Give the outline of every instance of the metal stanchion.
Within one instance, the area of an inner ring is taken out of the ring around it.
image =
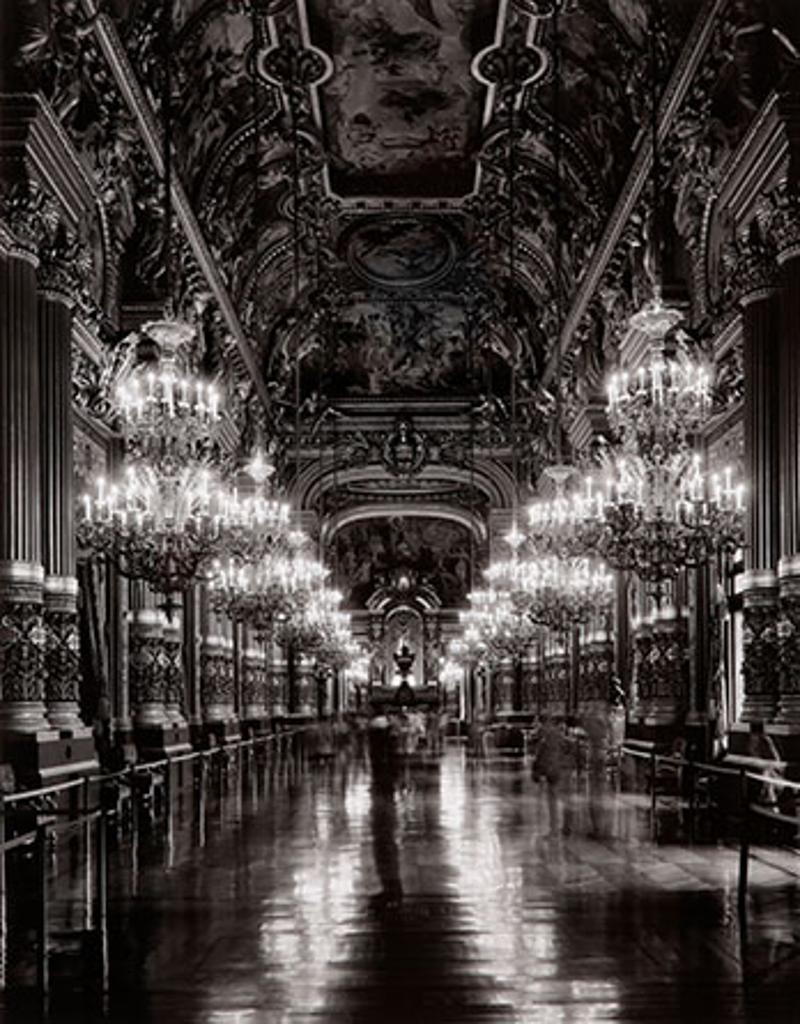
[[[7,980],[7,889],[6,866],[6,811],[4,794],[0,793],[0,990],[5,989]]]
[[[656,753],[653,750],[650,757],[650,777],[651,799],[651,838],[655,841],[657,834],[657,825],[656,821],[657,803],[656,785],[657,763]]]
[[[37,922],[37,982],[39,991],[43,996],[47,996],[49,989],[49,964],[48,931],[49,907],[47,877],[47,828],[43,824],[36,827],[35,854],[35,859],[38,893]]]
[[[749,864],[750,824],[748,782],[746,771],[743,767],[740,771],[740,784],[739,788],[741,817],[740,824],[740,846],[738,892],[737,891],[739,914],[745,914],[746,910]]]
[[[88,932],[92,926],[92,868],[91,845],[92,823],[90,815],[90,780],[88,776],[83,780],[82,791],[82,806],[85,817],[83,829],[83,839],[85,864],[84,869],[84,916],[83,925],[84,931]]]
[[[98,934],[98,951],[100,982],[100,990],[105,993],[108,989],[109,981],[108,915],[108,866],[107,815],[104,809],[96,819],[96,872],[97,890],[96,923]]]

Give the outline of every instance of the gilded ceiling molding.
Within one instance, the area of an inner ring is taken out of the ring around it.
[[[417,487],[399,488],[397,479],[380,464],[371,463],[334,470],[331,461],[313,463],[307,462],[291,491],[292,501],[300,508],[318,508],[328,494],[341,490],[344,499],[353,503],[365,500],[354,490],[350,494],[349,487],[367,482],[385,482],[383,493],[377,489],[374,494],[381,499],[390,492],[398,495],[398,506],[406,507],[406,503],[428,499],[428,505],[433,505],[425,488],[442,489],[444,502],[448,496],[448,489],[439,485],[455,485],[464,491],[464,500],[477,506],[479,493],[485,495],[487,504],[493,507],[510,507],[513,500],[513,481],[506,467],[492,460],[478,457],[473,471],[467,466],[437,464],[421,470],[416,479]]]
[[[92,28],[117,85],[136,123],[152,163],[159,175],[163,175],[161,127],[137,79],[110,15],[101,12],[96,0],[81,0],[85,12],[92,22]],[[267,393],[257,360],[239,319],[220,270],[210,250],[182,184],[173,176],[172,197],[176,216],[211,292],[215,299],[229,331],[236,342],[238,356],[262,398],[266,403]]]
[[[559,345],[563,353],[569,346],[573,335],[597,290],[632,214],[639,203],[648,181],[652,162],[652,145],[650,135],[646,132],[640,142],[633,164],[600,239],[597,243],[566,318]],[[696,17],[688,38],[673,70],[661,102],[659,121],[659,136],[665,140],[690,90],[695,76],[715,40],[720,28],[719,23],[731,0],[706,0]],[[555,373],[559,362],[557,354],[553,351],[542,376],[542,384],[546,385]]]
[[[321,524],[320,535],[322,545],[327,547],[341,529],[351,523],[379,518],[383,519],[393,517],[439,519],[455,522],[469,529],[479,543],[484,543],[488,536],[486,525],[483,519],[461,508],[433,503],[429,504],[421,501],[415,504],[394,503],[388,501],[378,505],[355,506],[341,511],[329,517]]]

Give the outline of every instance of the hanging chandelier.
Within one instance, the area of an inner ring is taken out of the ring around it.
[[[624,450],[659,458],[661,449],[671,450],[688,446],[709,415],[710,403],[711,368],[701,359],[693,358],[685,346],[675,341],[668,347],[666,335],[683,316],[679,311],[663,306],[657,289],[655,298],[630,319],[630,326],[644,330],[650,340],[649,359],[635,374],[623,371],[611,375],[607,387],[608,396],[607,413],[609,423]]]
[[[139,360],[117,391],[124,451],[121,479],[116,482],[97,477],[93,494],[84,494],[80,500],[77,528],[78,543],[94,554],[110,560],[125,577],[141,579],[166,598],[168,610],[172,608],[172,596],[202,577],[223,543],[230,501],[223,490],[216,467],[221,420],[220,399],[216,387],[190,374],[183,349],[195,335],[191,327],[173,319],[144,325],[138,349]]]
[[[222,490],[218,471],[222,425],[220,394],[214,385],[191,373],[194,327],[174,315],[172,249],[171,51],[172,5],[166,1],[163,8],[164,69],[162,94],[164,211],[163,240],[167,303],[164,319],[144,324],[140,331],[135,364],[116,391],[124,453],[120,482],[96,479],[93,494],[80,498],[77,527],[78,542],[89,551],[114,563],[122,575],[142,580],[164,597],[167,614],[171,615],[175,596],[203,577],[222,545],[229,502]]]
[[[475,590],[468,595],[471,606],[469,611],[460,613],[466,639],[469,632],[470,642],[480,649],[482,655],[493,661],[508,659],[517,660],[523,657],[539,637],[540,627],[530,618],[527,607],[514,604],[509,593],[491,588],[484,590]]]
[[[246,564],[258,564],[271,553],[292,546],[298,542],[292,531],[290,519],[291,511],[289,503],[279,499],[268,490],[270,479],[274,472],[274,467],[261,448],[257,447],[251,459],[244,467],[245,486],[236,485],[225,495],[224,516],[224,548],[227,556],[235,561]]]
[[[287,533],[285,545],[270,551],[257,561],[249,562],[230,556],[226,561],[216,560],[209,582],[209,595],[213,610],[226,615],[234,621],[248,624],[262,639],[277,638],[277,631],[295,618],[301,616],[316,590],[321,587],[328,571],[303,550],[308,538],[300,531],[294,530]]]
[[[697,449],[697,437],[710,413],[713,373],[710,363],[689,348],[679,326],[684,314],[662,302],[658,230],[661,193],[659,173],[655,26],[651,24],[651,102],[653,225],[651,247],[653,287],[651,299],[628,320],[630,333],[644,338],[648,348],[642,365],[612,374],[607,386],[607,418],[616,444],[602,459],[596,474],[586,477],[581,488],[566,492],[567,475],[556,477],[556,496],[535,502],[529,509],[529,534],[536,550],[561,555],[595,554],[615,569],[632,571],[649,586],[659,603],[667,583],[686,569],[696,568],[740,547],[743,537],[744,485],[734,481],[732,468],[709,474]]]
[[[533,587],[528,612],[532,621],[548,628],[551,632],[563,636],[575,627],[588,624],[595,618],[607,621],[611,608],[614,590],[614,578],[605,565],[583,558],[564,560],[552,556],[540,559],[538,576]]]

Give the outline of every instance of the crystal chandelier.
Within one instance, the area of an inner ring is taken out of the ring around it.
[[[277,498],[267,490],[268,482],[274,471],[274,466],[265,456],[261,448],[257,448],[252,458],[244,468],[244,473],[249,480],[244,491],[238,486],[233,487],[225,498],[224,513],[224,552],[231,558],[242,563],[258,563],[272,552],[291,546],[297,541],[292,535],[289,504]]]
[[[472,591],[468,596],[472,607],[469,612],[462,613],[461,620],[465,627],[465,636],[470,628],[490,660],[521,659],[540,636],[540,627],[530,618],[527,608],[514,604],[508,592],[490,589]]]
[[[226,564],[217,561],[209,582],[209,601],[215,612],[225,614],[234,621],[247,624],[261,641],[269,639],[278,620],[294,613],[294,605],[285,585],[287,571],[277,558],[266,557],[257,563],[241,564],[230,558]]]
[[[533,587],[528,611],[532,621],[545,626],[554,633],[565,636],[575,626],[588,624],[595,616],[607,619],[610,611],[614,588],[614,578],[605,565],[594,563],[587,558],[564,560],[552,556],[540,559],[538,576]]]
[[[287,623],[302,615],[314,592],[324,581],[327,571],[320,563],[307,555],[303,549],[307,539],[301,531],[291,531],[287,534],[286,547],[275,548],[255,562],[245,562],[235,557],[228,557],[226,561],[216,560],[209,583],[209,594],[212,607],[235,621],[246,623],[262,638],[277,637],[277,630],[285,628]]]
[[[100,476],[95,482],[94,495],[84,494],[80,502],[77,529],[79,543],[95,554],[111,560],[123,575],[145,581],[171,605],[173,596],[203,576],[223,540],[228,500],[221,487],[213,464],[221,421],[219,395],[214,387],[181,371],[179,347],[192,337],[191,328],[172,320],[144,326],[143,337],[159,344],[159,359],[140,361],[118,391],[125,454],[121,481],[113,483]]]
[[[675,578],[681,570],[707,564],[719,553],[732,553],[742,544],[744,505],[744,484],[734,482],[730,466],[721,473],[708,474],[704,471],[700,454],[688,448],[671,451],[655,446],[647,453],[619,456],[609,462],[606,484],[594,491],[590,479],[586,485],[586,500],[600,529],[602,555],[613,568],[633,571],[645,582],[657,586]]]
[[[709,414],[711,370],[702,359],[693,359],[683,344],[673,345],[671,353],[665,344],[666,332],[670,331],[681,317],[680,311],[663,306],[657,289],[654,299],[630,319],[630,325],[644,332],[650,340],[650,354],[646,363],[634,374],[624,371],[613,374],[609,379],[607,412],[609,423],[624,449],[631,452],[647,453],[660,446],[670,450],[689,444]]]
[[[139,345],[140,361],[126,380],[118,385],[116,397],[120,415],[126,455],[131,459],[153,466],[168,475],[178,473],[188,462],[208,460],[220,424],[220,397],[214,385],[193,377],[180,366],[195,336],[194,328],[187,322],[170,319],[143,324]],[[156,344],[156,358],[147,358],[149,340]]]

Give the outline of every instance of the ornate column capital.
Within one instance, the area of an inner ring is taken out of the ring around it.
[[[92,262],[89,248],[77,238],[73,236],[47,237],[38,248],[38,268],[37,281],[39,293],[50,300],[63,302],[71,307],[77,303],[79,295],[84,290],[91,270]]]
[[[730,301],[744,307],[767,297],[773,293],[777,284],[777,252],[770,233],[766,228],[765,219],[756,218],[739,233],[723,251],[722,258],[725,283],[724,290]]]
[[[12,254],[37,265],[39,247],[48,239],[54,237],[58,226],[60,214],[58,203],[37,183],[30,180],[19,180],[8,185],[0,193],[0,247]]]
[[[768,230],[778,263],[781,264],[794,257],[800,255],[800,191],[798,187],[785,180],[765,196],[759,205],[759,213]]]

